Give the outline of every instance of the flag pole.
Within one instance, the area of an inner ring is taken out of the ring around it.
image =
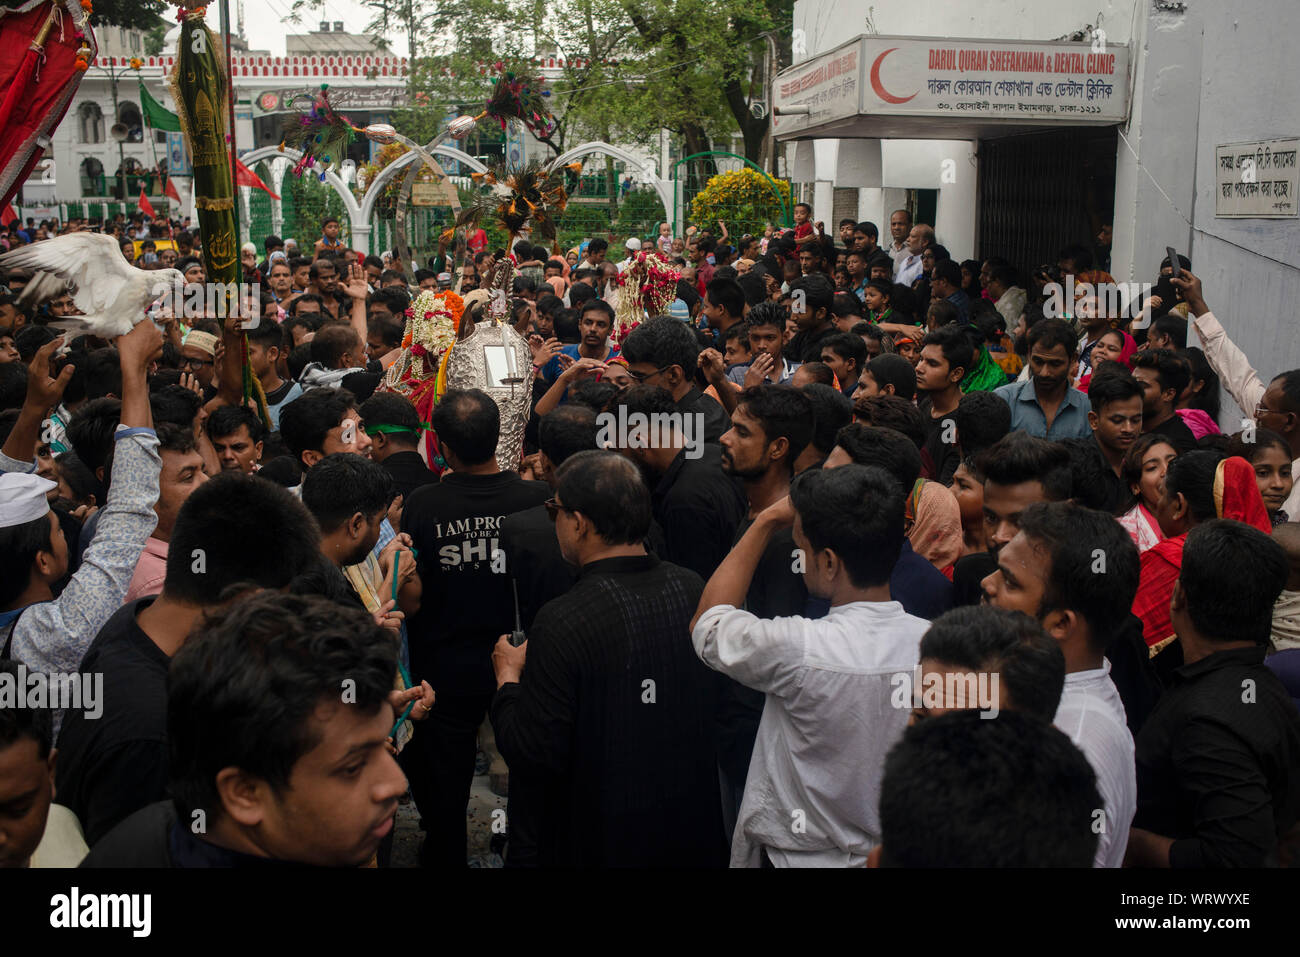
[[[230,138],[230,167],[234,198],[233,210],[236,241],[238,246],[240,202],[241,196],[238,184],[237,165],[237,136],[235,114],[235,96],[233,78],[233,58],[231,48],[231,37],[229,0],[221,0],[221,7],[223,42],[226,60],[228,105]],[[238,281],[243,282],[242,267],[241,263]]]

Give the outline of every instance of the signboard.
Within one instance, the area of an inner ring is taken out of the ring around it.
[[[167,132],[167,154],[168,172],[170,176],[193,176],[193,170],[184,141],[184,135],[180,132]]]
[[[521,167],[524,163],[526,143],[523,124],[517,120],[511,119],[508,124],[505,152],[508,167],[513,168]]]
[[[967,40],[871,36],[859,38],[816,59],[779,74],[774,81],[773,102],[780,114],[776,128],[784,134],[857,114],[910,117],[945,117],[1037,123],[1122,123],[1127,117],[1129,105],[1129,47],[1107,43],[1101,38],[1092,43]],[[809,112],[789,113],[790,108],[806,106]]]
[[[409,93],[404,86],[378,87],[348,87],[332,84],[329,89],[329,98],[331,106],[340,111],[353,110],[383,110],[409,106]],[[282,112],[296,112],[303,111],[310,107],[312,99],[319,92],[320,86],[316,85],[260,91],[252,96],[252,102],[256,115],[263,115]]]
[[[861,39],[785,71],[776,77],[773,85],[772,100],[775,111],[772,127],[784,132],[852,117],[859,112],[861,97]],[[806,113],[781,115],[786,108],[795,105],[808,108]]]
[[[1297,216],[1297,188],[1300,183],[1300,167],[1297,163],[1297,155],[1300,151],[1300,138],[1220,145],[1216,147],[1216,218],[1292,218]]]
[[[458,198],[455,186],[445,178],[436,183],[415,183],[412,188],[411,201],[413,206],[421,207],[454,205]]]

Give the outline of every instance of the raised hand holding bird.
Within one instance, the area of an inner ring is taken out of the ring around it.
[[[50,273],[75,286],[74,302],[83,315],[50,323],[53,327],[72,332],[82,332],[106,339],[125,334],[146,317],[146,309],[161,296],[172,294],[179,298],[185,283],[183,274],[176,269],[142,270],[125,261],[114,237],[99,233],[77,232],[34,243],[0,256],[0,268],[7,270],[28,269],[37,271],[36,282],[42,273]]]

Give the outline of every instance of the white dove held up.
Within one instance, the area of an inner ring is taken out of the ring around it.
[[[142,270],[125,261],[116,239],[102,233],[76,232],[33,243],[0,256],[0,269],[30,269],[39,272],[51,273],[75,286],[73,299],[82,316],[51,324],[109,340],[125,334],[146,317],[146,309],[163,295],[172,294],[179,298],[185,283],[183,274],[176,269]]]

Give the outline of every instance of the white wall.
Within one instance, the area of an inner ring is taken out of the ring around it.
[[[1167,245],[1186,253],[1191,244],[1190,218],[1193,204],[1201,66],[1201,24],[1197,14],[1156,12],[1139,26],[1134,63],[1133,104],[1128,125],[1121,128],[1117,156],[1111,272],[1120,281],[1153,281]]]
[[[1136,0],[950,0],[911,0],[887,5],[858,0],[797,0],[793,15],[795,63],[814,57],[860,34],[869,32],[866,18],[870,7],[876,33],[884,35],[1022,40],[1052,40],[1089,26],[1102,26],[1111,42],[1126,43],[1131,35]]]
[[[1207,68],[1199,79],[1199,111],[1185,129],[1184,148],[1195,156],[1195,190],[1192,214],[1191,255],[1194,273],[1204,281],[1206,301],[1264,379],[1300,367],[1300,337],[1295,332],[1295,317],[1300,291],[1300,219],[1215,219],[1215,146],[1259,139],[1300,136],[1300,74],[1295,69],[1293,39],[1300,24],[1300,5],[1293,0],[1229,0],[1202,10],[1202,58]],[[1139,263],[1157,262],[1163,247],[1157,236],[1144,236],[1140,229]],[[1221,420],[1239,428],[1239,418],[1229,415],[1234,403],[1228,398]]]
[[[106,177],[111,180],[119,166],[119,145],[109,136],[109,129],[116,121],[114,113],[111,81],[103,71],[93,68],[84,78],[70,104],[65,116],[53,133],[50,154],[55,159],[57,185],[52,194],[66,201],[81,196],[80,166],[84,158],[93,157],[101,162]],[[143,142],[122,144],[121,157],[128,161],[134,158],[146,169],[151,168],[166,155],[166,146],[162,143],[150,144],[155,132],[145,126]],[[79,136],[80,126],[78,112],[81,105],[88,101],[97,102],[103,115],[103,140],[99,143],[81,143]],[[128,70],[118,80],[118,104],[130,102],[141,110],[136,74]],[[170,109],[173,102],[154,78],[148,81],[149,92]]]

